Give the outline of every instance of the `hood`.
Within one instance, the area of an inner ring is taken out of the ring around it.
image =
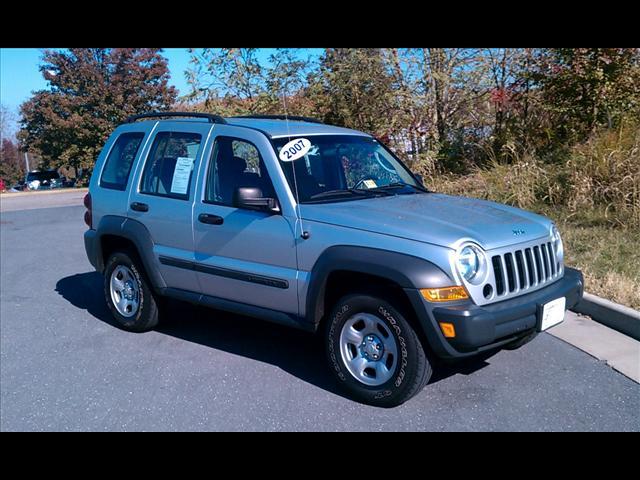
[[[486,250],[507,246],[548,236],[551,228],[551,221],[542,216],[513,207],[483,200],[432,193],[369,198],[351,201],[317,204],[300,204],[301,213],[303,220],[319,222],[399,237],[442,246],[455,248],[460,240],[470,240],[478,243]]]

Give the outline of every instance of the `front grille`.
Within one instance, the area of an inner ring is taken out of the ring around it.
[[[493,269],[495,292],[496,297],[503,297],[535,289],[554,280],[561,274],[562,266],[557,259],[556,253],[551,242],[545,242],[491,256],[491,265]]]

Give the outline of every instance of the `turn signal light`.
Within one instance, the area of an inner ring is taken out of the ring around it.
[[[453,324],[452,323],[440,322],[440,327],[443,333],[446,338],[454,338],[456,334],[455,333],[455,329]]]
[[[421,289],[420,292],[425,299],[431,302],[444,302],[451,301],[469,299],[466,289],[462,286],[452,286],[450,287]]]

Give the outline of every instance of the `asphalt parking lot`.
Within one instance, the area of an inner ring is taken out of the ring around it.
[[[640,431],[640,386],[595,358],[546,333],[517,351],[501,351],[451,367],[441,368],[423,392],[396,409],[381,409],[358,404],[341,395],[325,367],[322,346],[315,336],[254,320],[176,302],[171,303],[169,321],[150,333],[136,334],[118,329],[111,319],[102,296],[102,280],[86,259],[83,244],[83,208],[74,196],[68,206],[29,209],[5,208],[0,217],[0,427],[2,431],[29,430],[116,430],[372,430],[423,430],[434,431],[521,430]]]

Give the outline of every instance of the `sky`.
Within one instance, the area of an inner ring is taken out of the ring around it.
[[[33,48],[0,48],[0,103],[6,107],[17,117],[18,109],[21,103],[28,99],[34,91],[47,88],[47,84],[38,69],[41,59],[43,49]],[[184,74],[189,65],[190,54],[186,48],[168,48],[163,50],[163,54],[168,60],[168,64],[171,77],[169,83],[179,89],[179,96],[188,93],[188,86],[185,79]],[[260,49],[258,55],[259,60],[265,61],[276,49]]]

